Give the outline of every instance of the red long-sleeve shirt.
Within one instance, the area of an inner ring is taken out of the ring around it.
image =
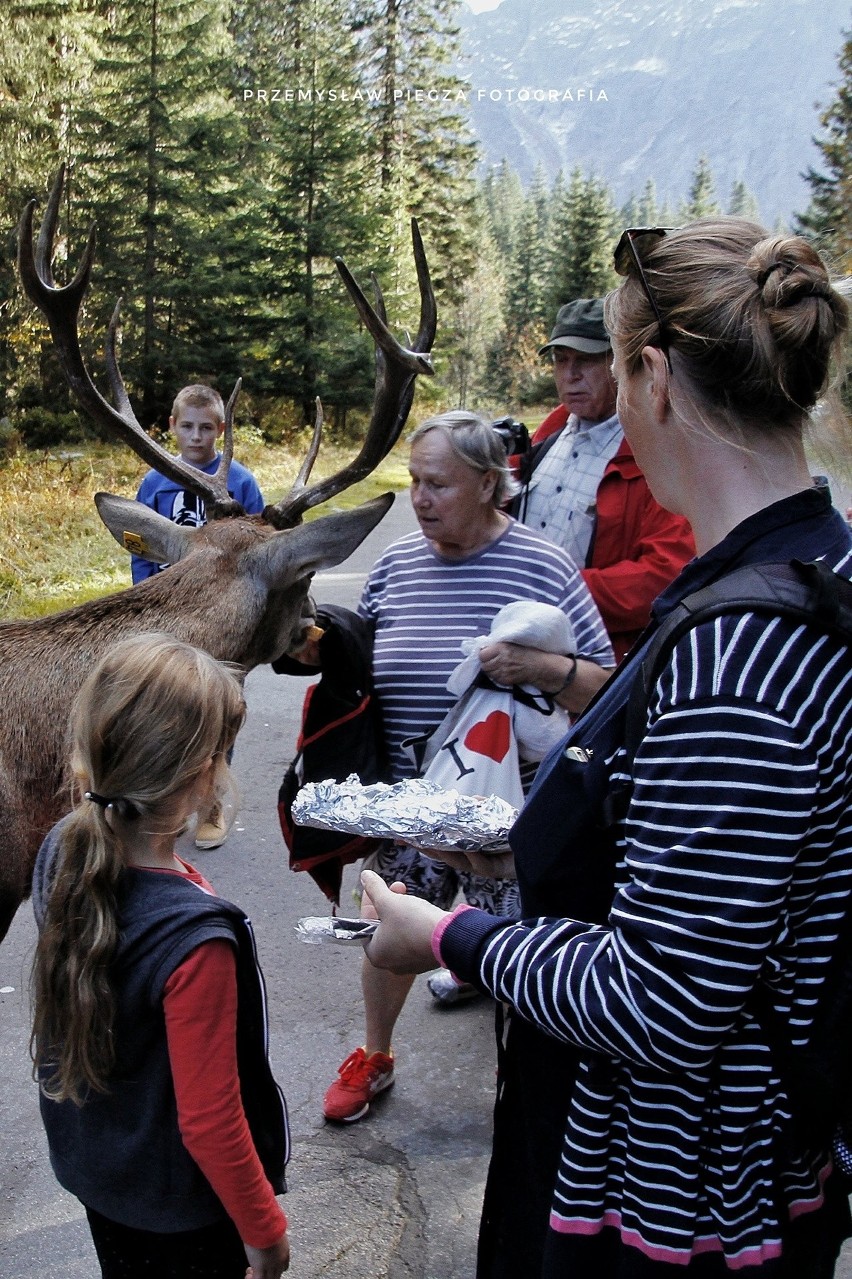
[[[287,1220],[266,1177],[253,1142],[241,1101],[236,1049],[237,988],[235,952],[226,940],[211,940],[200,944],[170,976],[164,990],[165,1025],[181,1135],[185,1146],[210,1183],[245,1243],[257,1248],[271,1247],[287,1229]],[[213,891],[201,875],[187,865],[187,876],[207,891]]]

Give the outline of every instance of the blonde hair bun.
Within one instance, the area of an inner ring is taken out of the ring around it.
[[[797,235],[771,234],[756,223],[735,217],[702,218],[660,237],[645,254],[642,267],[663,319],[666,344],[673,359],[682,396],[690,400],[699,416],[736,432],[745,427],[763,431],[798,429],[828,385],[833,361],[840,365],[848,322],[848,305],[831,281],[824,261],[811,242]],[[659,325],[640,282],[632,275],[606,300],[605,320],[628,371],[637,369],[644,346],[659,343]]]

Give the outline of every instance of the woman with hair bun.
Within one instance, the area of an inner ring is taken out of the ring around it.
[[[34,1015],[32,1046],[51,1161],[60,1184],[84,1204],[103,1279],[277,1279],[289,1265],[287,1222],[275,1196],[283,1191],[289,1140],[285,1103],[268,1064],[265,993],[249,920],[176,853],[175,842],[193,815],[205,811],[227,781],[226,756],[244,719],[245,705],[238,676],[207,653],[162,634],[143,634],[120,642],[98,662],[78,694],[70,723],[74,809],[47,835],[36,862],[32,899],[39,929],[32,984]]]
[[[818,996],[852,891],[852,652],[842,636],[804,618],[730,609],[683,632],[649,690],[642,739],[631,765],[625,751],[627,700],[654,633],[684,598],[746,566],[820,560],[842,578],[852,579],[852,533],[805,462],[804,435],[810,412],[826,389],[847,330],[847,306],[811,244],[735,218],[704,219],[678,229],[627,230],[615,253],[623,284],[606,299],[621,422],[657,501],[691,521],[699,554],[655,603],[651,627],[541,770],[511,836],[521,893],[523,920],[509,923],[463,907],[449,914],[362,876],[382,923],[366,950],[374,964],[417,972],[439,960],[461,979],[474,982],[509,1007],[509,1031],[500,1063],[493,1152],[480,1235],[479,1279],[516,1275],[634,1279],[682,1275],[828,1279],[851,1223],[828,1138],[797,1127],[769,1022],[801,1047],[811,1036]]]

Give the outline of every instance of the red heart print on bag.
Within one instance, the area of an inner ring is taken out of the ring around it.
[[[490,758],[499,764],[509,751],[511,727],[510,717],[505,711],[494,710],[483,720],[471,726],[464,739],[464,746],[473,752]]]

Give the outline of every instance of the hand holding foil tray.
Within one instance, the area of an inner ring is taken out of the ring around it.
[[[497,796],[465,796],[423,779],[412,779],[392,784],[379,783],[363,787],[356,774],[352,774],[343,782],[328,781],[305,784],[292,804],[293,819],[301,825],[401,841],[419,849],[500,852],[507,850],[508,832],[517,815],[516,809]]]

